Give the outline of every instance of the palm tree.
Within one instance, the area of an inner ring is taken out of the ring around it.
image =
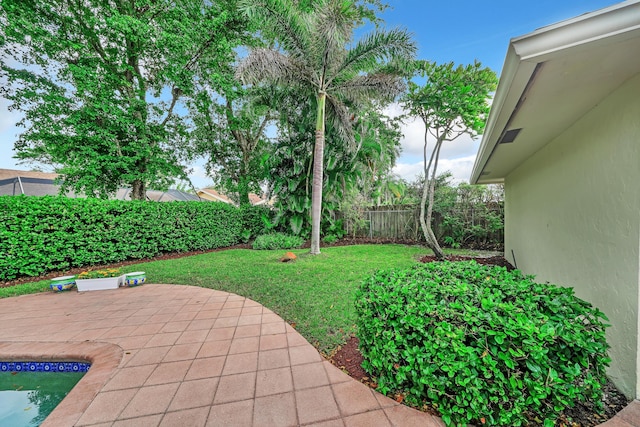
[[[353,0],[316,0],[311,11],[302,11],[295,0],[240,0],[241,8],[273,36],[279,44],[279,49],[260,48],[252,50],[238,66],[237,75],[245,84],[272,83],[288,87],[292,90],[305,93],[316,102],[316,119],[312,190],[312,221],[311,254],[319,254],[321,210],[322,206],[323,164],[326,115],[332,120],[331,124],[347,144],[354,144],[351,110],[374,99],[391,101],[404,90],[403,69],[401,64],[413,58],[416,48],[409,34],[405,30],[376,31],[364,37],[349,49],[356,23],[359,19],[357,8]]]

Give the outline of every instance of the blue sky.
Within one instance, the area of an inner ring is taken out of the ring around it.
[[[618,3],[610,0],[552,0],[520,1],[492,0],[481,2],[474,0],[451,0],[438,2],[425,0],[387,0],[392,7],[382,15],[387,27],[404,27],[414,35],[419,48],[418,57],[440,63],[452,61],[457,64],[466,64],[477,60],[500,74],[510,39],[531,32],[538,28]],[[421,170],[422,136],[424,131],[419,122],[404,125],[403,152],[394,171],[405,179],[412,180]],[[440,171],[450,170],[458,180],[468,180],[479,142],[468,140],[458,140],[444,147],[441,156]],[[16,113],[8,111],[6,100],[0,98],[0,168],[29,169],[27,165],[17,165],[12,150],[19,129],[14,126],[21,117]],[[192,179],[195,187],[206,186],[211,180],[205,177],[201,166],[197,163],[193,165]],[[398,112],[397,108],[390,108],[390,113]]]

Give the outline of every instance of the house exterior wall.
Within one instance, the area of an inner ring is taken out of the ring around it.
[[[628,397],[640,398],[639,368],[640,364],[639,340],[640,234],[640,97],[640,74],[625,83],[563,133],[531,157],[505,178],[505,256],[526,274],[534,274],[539,282],[548,282],[574,288],[577,296],[592,303],[608,316],[611,326],[607,333],[612,362],[607,374]]]

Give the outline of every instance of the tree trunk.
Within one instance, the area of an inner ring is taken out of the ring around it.
[[[432,219],[435,190],[436,175],[439,158],[440,150],[443,141],[439,138],[434,148],[435,152],[435,157],[433,161],[433,168],[430,180],[429,181],[429,198],[426,219],[426,229],[429,235],[431,244],[430,247],[439,261],[444,259],[444,254],[432,230]]]
[[[427,131],[425,131],[424,144],[424,180],[423,191],[421,200],[420,215],[420,223],[425,239],[427,246],[431,249],[438,260],[444,260],[444,254],[431,228],[435,188],[435,180],[440,149],[443,141],[439,138],[437,141],[430,158],[428,165],[426,161],[427,139]],[[431,177],[428,176],[431,171]]]
[[[429,191],[429,198],[424,230],[429,235],[429,239],[427,241],[430,248],[438,260],[444,260],[444,254],[433,232],[432,227],[432,218],[434,198],[435,188],[435,176],[429,180],[428,193]]]
[[[131,197],[132,200],[146,200],[146,191],[144,182],[141,180],[134,180],[132,184],[132,188]]]
[[[312,220],[311,243],[310,254],[315,255],[320,254],[320,232],[322,208],[323,172],[323,160],[325,136],[325,122],[324,124],[326,94],[320,91],[318,95],[317,118],[315,136],[314,158],[313,169],[312,194],[312,210],[311,214]]]

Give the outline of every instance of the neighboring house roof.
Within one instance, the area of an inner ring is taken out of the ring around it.
[[[151,201],[160,201],[164,202],[169,201],[206,201],[206,199],[201,198],[197,195],[188,193],[175,189],[170,189],[166,191],[152,190],[147,190],[146,193],[147,199]],[[119,189],[114,198],[122,200],[130,200],[131,189]]]
[[[197,191],[197,194],[201,197],[208,200],[217,201],[223,202],[228,204],[237,205],[234,201],[227,196],[223,194],[212,188],[204,188]],[[260,196],[254,193],[249,193],[249,201],[253,206],[266,204],[269,202]]]
[[[248,195],[250,203],[255,206],[260,205],[266,204],[267,202],[267,200],[258,195],[253,193],[249,193],[249,195]]]
[[[60,186],[55,183],[55,179],[59,174],[52,173],[25,171],[5,169],[0,169],[0,195],[19,195],[23,194],[31,196],[58,195]],[[147,190],[147,199],[154,201],[198,201],[202,200],[198,196],[173,189],[167,191]],[[131,189],[120,189],[112,199],[130,200],[129,194]],[[65,194],[66,197],[74,198],[83,196],[70,191]]]
[[[0,169],[0,180],[4,180],[10,178],[20,177],[29,178],[54,179],[58,177],[57,173],[48,172],[32,171],[28,171],[9,169]]]
[[[206,188],[197,190],[197,194],[202,198],[212,201],[217,201],[229,204],[236,204],[228,197],[220,193],[216,190],[211,188]]]
[[[471,183],[478,184],[503,182],[504,178],[532,155],[567,129],[609,94],[640,71],[640,0],[634,0],[621,3],[537,30],[529,34],[511,40],[484,134],[471,176]]]

